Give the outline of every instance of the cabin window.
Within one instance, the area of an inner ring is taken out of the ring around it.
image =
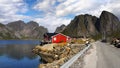
[[[54,41],[56,41],[56,37],[55,36]]]

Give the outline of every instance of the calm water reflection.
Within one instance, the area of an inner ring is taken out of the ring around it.
[[[40,63],[39,59],[41,58],[37,56],[31,52],[32,48],[34,48],[38,43],[38,41],[27,41],[25,42],[26,41],[22,42],[22,41],[17,41],[18,42],[17,43],[15,43],[16,41],[13,41],[12,39],[12,42],[10,41],[6,41],[6,43],[7,44],[2,44],[4,43],[5,43],[5,39],[4,41],[2,40],[3,41],[1,44],[1,40],[0,43],[0,68],[37,68]],[[19,44],[18,43],[19,42],[20,43],[20,42],[23,44]],[[10,43],[8,44],[7,45],[8,42]],[[11,43],[13,42],[13,44]]]

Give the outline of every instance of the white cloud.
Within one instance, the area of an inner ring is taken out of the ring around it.
[[[113,0],[115,1],[111,0],[107,0],[106,2],[99,5],[99,7],[95,7],[97,8],[91,11],[88,11],[89,13],[98,17],[99,17],[102,11],[105,10],[110,12],[118,16],[120,16],[119,11],[120,13],[120,1],[118,0]]]
[[[93,4],[94,5],[98,2],[95,0],[68,0],[62,3],[58,6],[56,8],[56,15],[59,16],[64,16],[72,13],[75,14],[79,12],[85,11],[86,10],[93,9],[94,8]]]
[[[33,20],[37,22],[42,26],[44,26],[48,28],[49,32],[54,32],[57,27],[63,24],[67,25],[70,21],[70,19],[60,18],[53,16],[47,16],[43,18],[36,18]]]
[[[49,13],[50,12],[54,12],[54,6],[56,2],[56,0],[41,0],[43,1],[39,1],[33,8],[37,10]]]
[[[27,7],[23,0],[0,0],[0,10],[1,8],[0,13],[0,18],[1,18],[0,22],[5,23],[6,23],[17,20],[24,19],[26,16],[18,14],[16,13],[25,13],[27,11]]]
[[[61,16],[65,16],[71,14],[75,14],[76,15],[78,13],[84,13],[82,12],[86,13],[86,11],[89,12],[89,10],[95,9],[97,6],[101,5],[102,0],[101,2],[96,0],[65,0],[67,1],[61,0],[55,0],[57,1],[53,0],[42,0],[42,3],[41,1],[37,3],[38,4],[34,6],[34,9],[39,10],[45,12],[45,14],[49,14],[47,13],[55,15],[60,17]],[[61,3],[56,6],[54,6],[56,2],[60,2]]]
[[[34,20],[40,23],[39,24],[47,27],[50,31],[54,31],[56,27],[60,25],[61,24],[65,24],[67,25],[70,21],[72,19],[66,19],[68,18],[64,19],[64,18],[69,16],[70,14],[74,15],[87,14],[95,15],[95,16],[99,17],[102,11],[104,10],[114,13],[119,16],[120,16],[119,11],[120,13],[120,0],[42,0],[42,3],[41,1],[37,3],[34,7],[34,9],[41,11],[43,11],[45,13],[43,18],[38,18]],[[58,3],[57,5],[55,4]]]
[[[57,0],[59,2],[61,2],[59,3],[66,1],[64,0]]]
[[[120,13],[119,15],[120,9],[120,0],[37,0],[36,4],[31,8],[29,6],[29,8],[27,7],[28,3],[27,5],[23,0],[0,0],[0,22],[4,22],[5,23],[17,20],[23,20],[25,19],[37,21],[40,25],[47,27],[50,32],[54,32],[54,31],[56,27],[61,25],[62,24],[67,24],[65,25],[69,24],[71,19],[70,19],[69,15],[74,15],[74,16],[82,14],[89,14],[94,15],[98,17],[99,17],[100,13],[104,10],[106,10],[113,13],[118,16],[120,17]],[[25,13],[30,10],[29,9],[34,9],[43,13],[38,13],[38,15],[33,17],[37,17],[35,18],[32,17],[34,16],[29,16],[21,14],[18,13]]]
[[[6,24],[10,22],[21,20],[25,19],[29,19],[29,21],[32,17],[21,15],[9,15],[11,16],[5,15],[7,16],[3,15],[5,16],[1,16],[0,21],[0,23]]]
[[[26,7],[25,3],[21,0],[1,0],[0,3],[0,9],[3,9],[1,10],[0,11],[4,13],[9,13],[10,11],[14,13],[19,12],[17,11],[21,12],[26,11]]]
[[[96,0],[65,0],[67,1],[63,2],[56,7],[56,15],[59,16],[65,16],[71,14],[77,15],[82,14],[87,14],[85,13],[90,14],[97,16],[98,18],[100,14],[103,10],[104,10],[114,13],[116,13],[118,15],[120,15],[120,14],[117,13],[120,11],[120,0],[98,0],[100,1]]]

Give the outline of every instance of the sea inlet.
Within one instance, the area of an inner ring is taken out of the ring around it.
[[[43,62],[40,62],[40,57],[36,55],[33,53],[32,54],[32,49],[38,44],[41,42],[37,40],[0,40],[0,68],[38,68],[38,65]]]

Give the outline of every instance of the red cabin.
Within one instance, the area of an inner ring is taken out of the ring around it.
[[[51,43],[52,41],[52,36],[56,35],[57,34],[59,33],[46,33],[42,36],[44,36],[44,42],[46,42]]]
[[[52,41],[51,39],[52,43],[57,43],[66,42],[70,40],[70,37],[60,33],[57,34],[52,36]]]

